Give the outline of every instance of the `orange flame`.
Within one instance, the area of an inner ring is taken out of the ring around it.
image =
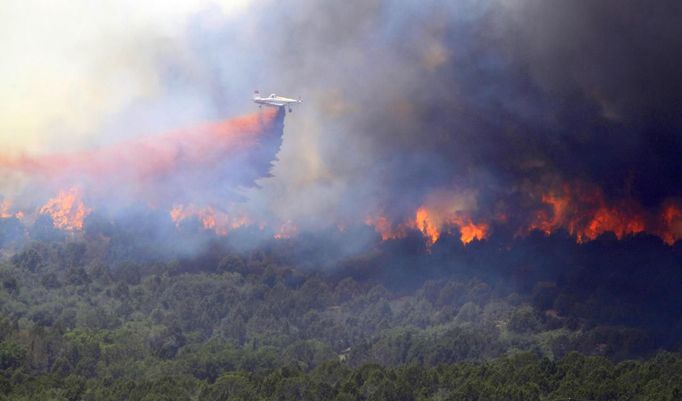
[[[670,202],[664,206],[662,215],[663,225],[663,229],[659,234],[665,243],[669,245],[673,245],[678,240],[682,238],[682,208],[675,204]]]
[[[5,218],[10,218],[14,217],[22,221],[25,216],[25,212],[21,211],[12,212],[12,206],[13,206],[11,201],[7,199],[0,202],[0,218],[7,219]]]
[[[459,237],[461,242],[466,245],[475,240],[482,240],[488,237],[490,227],[488,223],[474,223],[473,219],[461,211],[450,212],[424,206],[421,206],[416,210],[414,219],[395,226],[386,216],[382,215],[369,217],[365,220],[365,224],[372,226],[383,240],[402,238],[406,236],[410,229],[415,229],[421,232],[429,246],[438,241],[444,232],[451,232],[453,227],[459,231]]]
[[[392,239],[396,239],[404,236],[406,233],[401,232],[394,228],[392,222],[386,216],[382,215],[376,216],[368,216],[365,220],[365,225],[372,226],[384,241]]]
[[[609,202],[600,188],[578,183],[573,185],[563,184],[560,190],[549,191],[541,196],[542,203],[547,207],[536,211],[526,229],[525,233],[537,230],[549,235],[560,228],[564,229],[580,243],[596,239],[601,235],[608,232],[612,233],[618,240],[627,236],[645,232],[659,236],[665,242],[670,245],[682,237],[682,210],[675,204],[669,202],[663,209],[660,215],[645,212],[643,208],[634,202],[627,200],[618,200]]]
[[[82,191],[75,187],[67,190],[60,191],[58,195],[50,200],[43,206],[39,209],[39,213],[50,215],[53,221],[54,226],[60,229],[70,231],[78,231],[83,229],[84,219],[92,210],[87,208],[82,200]]]
[[[474,240],[482,240],[487,238],[490,226],[485,222],[475,223],[472,218],[462,211],[446,211],[429,208],[423,206],[418,208],[415,216],[414,225],[425,237],[430,245],[438,241],[443,232],[451,232],[451,227],[455,227],[459,232],[460,241],[465,245],[470,243]]]
[[[10,211],[12,205],[11,201],[7,200],[3,200],[0,204],[0,218],[8,218],[13,217],[13,215]]]
[[[287,239],[295,237],[298,233],[298,228],[292,221],[288,221],[281,225],[277,232],[274,234],[274,238],[279,240],[283,239]]]
[[[568,204],[568,200],[557,196],[553,194],[543,194],[542,201],[544,204],[549,205],[552,211],[552,215],[548,216],[545,210],[537,211],[534,219],[529,226],[529,231],[539,230],[548,235],[558,228],[563,224]]]
[[[596,211],[587,225],[581,230],[577,228],[575,235],[580,243],[588,239],[593,240],[605,232],[613,232],[617,238],[621,239],[625,236],[640,233],[645,231],[645,224],[642,216],[632,215],[616,208],[601,207]]]
[[[434,219],[433,215],[429,213],[429,210],[424,207],[417,208],[414,224],[418,230],[422,232],[422,233],[430,244],[435,243],[439,238],[441,233]]]
[[[188,206],[179,205],[175,205],[170,212],[171,219],[179,226],[182,221],[190,217],[196,217],[201,223],[204,229],[213,231],[220,236],[226,236],[230,231],[250,224],[250,220],[247,215],[243,214],[235,216],[215,209],[211,207],[199,208],[192,205]]]
[[[482,240],[486,238],[488,234],[489,229],[489,225],[485,223],[474,224],[470,219],[466,224],[460,225],[460,239],[463,244],[468,244],[475,240]]]

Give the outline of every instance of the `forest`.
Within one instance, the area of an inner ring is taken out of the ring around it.
[[[251,248],[240,246],[248,231],[221,238],[188,226],[159,237],[157,224],[104,223],[93,216],[82,235],[66,234],[37,221],[30,241],[12,237],[13,219],[0,220],[3,255],[0,272],[0,400],[487,400],[679,400],[682,396],[682,327],[679,294],[682,289],[681,249],[644,236],[620,240],[608,237],[580,245],[566,235],[532,235],[505,247],[503,239],[494,238],[465,245],[447,236],[428,248],[418,233],[399,240],[370,242],[360,251],[347,253],[337,245],[371,234],[362,229],[267,241]],[[206,241],[191,252],[169,249],[161,244],[186,241],[203,234]]]

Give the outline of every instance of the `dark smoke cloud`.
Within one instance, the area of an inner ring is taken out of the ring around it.
[[[565,1],[517,0],[403,1],[380,0],[333,2],[292,0],[257,2],[239,19],[223,15],[219,9],[208,9],[191,16],[181,37],[142,41],[141,52],[154,59],[161,101],[140,99],[101,125],[103,133],[132,132],[143,126],[177,126],[177,121],[210,120],[254,110],[248,98],[254,89],[304,98],[304,104],[288,116],[284,141],[271,177],[259,181],[260,187],[246,191],[248,209],[260,220],[292,221],[306,229],[362,221],[367,214],[382,212],[398,220],[412,213],[436,191],[466,193],[468,209],[490,219],[497,209],[521,209],[528,201],[523,194],[538,188],[560,186],[562,182],[581,181],[601,187],[607,198],[630,199],[645,206],[658,207],[664,199],[682,196],[681,152],[682,58],[678,43],[682,33],[682,4],[668,0],[651,3],[640,0]],[[200,111],[188,110],[187,104],[201,104]]]
[[[600,185],[609,197],[632,198],[646,205],[658,205],[664,198],[680,196],[682,143],[680,139],[682,96],[682,55],[679,50],[681,6],[678,2],[610,1],[495,1],[421,2],[375,1],[325,2],[292,0],[286,3],[268,3],[237,25],[204,24],[217,18],[211,12],[197,16],[188,33],[198,63],[217,85],[211,91],[217,109],[231,103],[229,93],[260,87],[303,96],[307,103],[290,118],[287,138],[273,179],[263,182],[264,192],[254,195],[254,204],[269,204],[275,213],[318,221],[334,215],[342,220],[371,209],[383,209],[398,215],[414,209],[433,188],[473,188],[479,191],[479,206],[491,207],[496,201],[530,185],[550,185],[562,181],[580,180]],[[234,83],[235,71],[245,79]]]

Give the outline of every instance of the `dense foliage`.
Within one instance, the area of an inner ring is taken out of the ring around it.
[[[678,321],[670,321],[666,331],[656,319],[646,319],[651,310],[636,310],[626,298],[612,298],[616,287],[597,286],[598,291],[577,291],[574,284],[584,282],[576,269],[567,276],[536,275],[530,268],[520,280],[518,271],[504,272],[470,268],[489,261],[476,259],[476,243],[463,255],[446,256],[465,267],[432,268],[443,265],[439,249],[415,249],[411,256],[392,252],[390,243],[339,263],[333,268],[310,268],[317,255],[295,244],[239,251],[226,247],[209,247],[196,256],[147,259],[141,262],[115,256],[131,252],[103,252],[101,240],[61,238],[32,243],[0,262],[0,392],[6,400],[92,400],[355,399],[550,400],[570,397],[588,400],[679,400],[682,394],[682,359],[679,355]],[[395,245],[400,249],[410,249],[404,243]]]

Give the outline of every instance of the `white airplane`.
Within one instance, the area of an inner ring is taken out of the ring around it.
[[[257,89],[254,93],[253,101],[259,105],[260,108],[262,105],[278,107],[288,107],[290,113],[292,110],[291,106],[294,104],[299,104],[303,101],[299,99],[294,99],[278,96],[274,93],[266,97],[261,97],[260,93]]]

